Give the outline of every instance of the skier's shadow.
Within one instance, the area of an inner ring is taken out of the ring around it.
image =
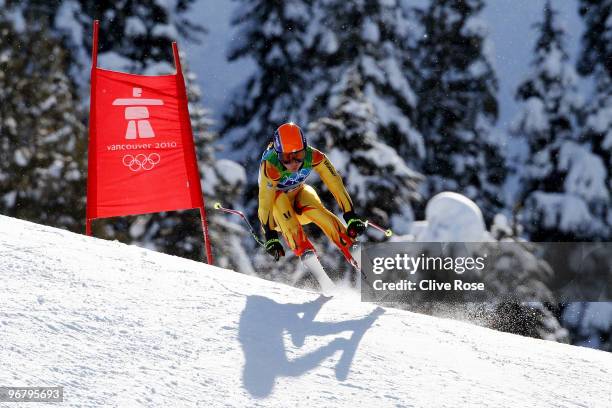
[[[335,368],[335,377],[341,381],[346,379],[359,342],[365,333],[385,310],[377,308],[368,315],[360,319],[336,322],[315,322],[315,317],[328,298],[321,296],[313,301],[300,304],[282,304],[262,296],[248,296],[246,306],[241,315],[238,335],[245,357],[245,363],[243,371],[243,385],[253,397],[263,398],[271,394],[277,377],[284,376],[299,376],[314,368],[338,351],[343,352]],[[326,345],[298,358],[288,360],[283,339],[285,332],[289,333],[293,346],[302,347],[306,336],[323,336],[345,332],[352,332],[350,338],[337,337]]]

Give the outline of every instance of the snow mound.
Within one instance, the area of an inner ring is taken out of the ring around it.
[[[411,233],[416,241],[425,242],[477,242],[490,241],[491,239],[487,231],[481,210],[472,200],[460,194],[452,192],[442,192],[431,198],[426,207],[426,220],[413,223]]]
[[[4,386],[64,386],[64,406],[214,406],[279,406],[474,407],[522,406],[553,407],[609,407],[612,355],[599,351],[520,337],[462,323],[361,303],[346,295],[327,300],[317,294],[202,264],[115,242],[105,241],[0,216],[0,364],[0,384]]]

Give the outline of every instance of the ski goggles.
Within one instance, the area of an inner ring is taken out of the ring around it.
[[[289,153],[279,153],[279,159],[283,164],[288,165],[294,162],[299,164],[304,162],[306,154],[305,150],[300,150],[300,151]]]

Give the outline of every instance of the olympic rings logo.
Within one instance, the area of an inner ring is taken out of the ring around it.
[[[139,154],[135,156],[129,155],[129,154],[124,156],[122,161],[124,165],[134,172],[141,170],[150,170],[161,161],[160,154],[154,153],[147,155],[143,154]]]

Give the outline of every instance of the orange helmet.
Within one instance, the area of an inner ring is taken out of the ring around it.
[[[291,122],[282,125],[275,131],[273,139],[273,145],[276,152],[280,154],[287,153],[292,153],[306,149],[307,145],[306,139],[299,126]]]

